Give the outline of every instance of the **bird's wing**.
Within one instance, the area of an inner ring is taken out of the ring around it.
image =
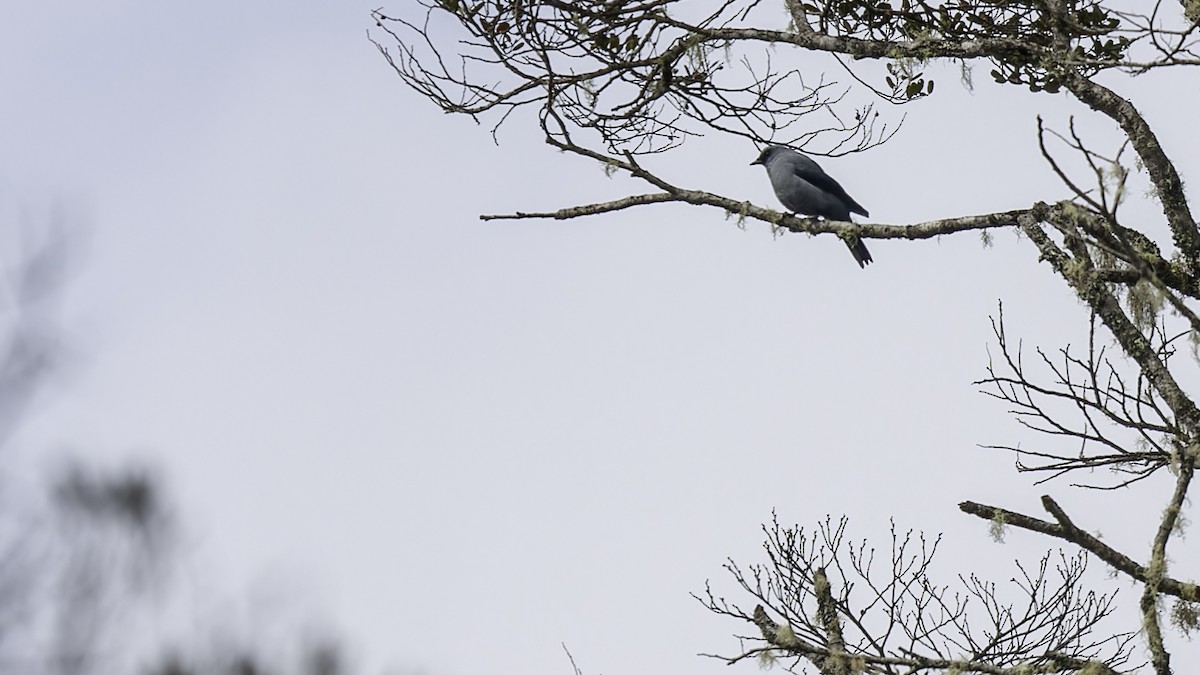
[[[850,197],[838,182],[827,174],[811,159],[804,157],[808,161],[795,162],[793,170],[795,175],[822,190],[839,198],[851,212],[860,214],[864,216],[869,216],[868,212],[854,200]]]

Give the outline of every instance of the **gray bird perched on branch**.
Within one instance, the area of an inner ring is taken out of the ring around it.
[[[868,212],[848,195],[839,183],[825,173],[815,161],[805,155],[783,146],[768,146],[751,165],[763,165],[768,173],[774,192],[784,207],[796,213],[809,216],[817,216],[830,220],[851,222],[851,212],[869,216]],[[861,268],[874,261],[864,243],[857,236],[845,241]]]

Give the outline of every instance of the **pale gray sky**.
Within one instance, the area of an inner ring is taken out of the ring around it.
[[[741,230],[717,211],[662,206],[572,222],[480,222],[479,213],[555,208],[616,195],[624,183],[541,145],[531,119],[517,115],[494,146],[486,128],[442,114],[403,87],[365,37],[372,5],[308,1],[31,3],[3,0],[0,22],[0,196],[43,204],[58,197],[87,218],[86,253],[68,289],[64,321],[73,364],[22,437],[22,454],[34,457],[66,447],[103,457],[150,457],[165,471],[195,544],[193,575],[230,594],[263,588],[331,615],[370,673],[386,665],[438,675],[569,673],[563,641],[587,674],[731,673],[696,652],[734,653],[742,626],[711,616],[687,595],[708,580],[736,600],[722,560],[760,561],[760,524],[777,508],[782,521],[813,525],[826,514],[850,514],[852,532],[885,546],[888,521],[949,535],[941,568],[948,575],[975,568],[1005,580],[1013,557],[1036,557],[1050,542],[1016,532],[1002,546],[954,506],[966,498],[1036,514],[1036,496],[1050,490],[1089,527],[1138,554],[1148,537],[1114,522],[1113,511],[1159,513],[1162,482],[1100,500],[1060,484],[1039,488],[1013,471],[1011,458],[975,444],[1036,442],[969,384],[984,375],[990,315],[1003,298],[1012,332],[1049,347],[1083,340],[1083,310],[1026,243],[1005,232],[986,250],[973,235],[917,243],[871,242],[876,264],[860,271],[837,238],[773,237],[764,225]],[[901,135],[875,152],[823,162],[878,222],[902,223],[1024,206],[1066,195],[1037,155],[1034,116],[1062,124],[1072,111],[1099,133],[1109,128],[1067,99],[993,87],[981,68],[974,96],[947,69],[932,100],[913,105]],[[664,169],[676,182],[776,206],[752,146],[701,138]],[[1193,132],[1197,85],[1158,77],[1136,84],[1151,120],[1187,178],[1200,174],[1200,143]]]

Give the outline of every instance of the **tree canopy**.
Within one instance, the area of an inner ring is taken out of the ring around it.
[[[1172,476],[1159,521],[1145,524],[1151,543],[1145,552],[1119,551],[1091,533],[1100,523],[1078,522],[1049,495],[1042,499],[1043,518],[995,505],[963,501],[959,509],[994,525],[1037,531],[1076,553],[1046,556],[1038,569],[1020,569],[1021,602],[1005,605],[988,582],[966,575],[957,596],[926,573],[937,543],[897,532],[881,573],[867,546],[848,543],[844,523],[826,522],[811,531],[774,524],[767,527],[769,564],[729,570],[758,605],[751,610],[708,592],[699,596],[712,611],[752,624],[758,632],[730,662],[753,656],[795,659],[825,673],[1109,673],[1141,667],[1132,650],[1135,636],[1144,643],[1153,673],[1172,673],[1163,623],[1187,632],[1198,627],[1198,586],[1172,571],[1167,547],[1181,535],[1184,508],[1200,455],[1200,408],[1190,387],[1196,359],[1179,355],[1180,348],[1200,343],[1200,234],[1179,169],[1140,106],[1122,87],[1131,79],[1155,71],[1200,66],[1200,4],[1196,0],[1121,2],[1110,0],[785,0],[783,13],[775,1],[585,0],[422,0],[397,14],[378,10],[372,40],[405,84],[443,110],[501,126],[528,110],[551,146],[637,179],[647,190],[602,202],[481,217],[488,219],[578,218],[672,201],[710,207],[793,231],[853,238],[913,240],[966,232],[1016,231],[1089,310],[1086,346],[1038,352],[1031,366],[999,314],[994,319],[996,348],[979,385],[1043,440],[1029,447],[1010,446],[1020,469],[1046,480],[1066,476],[1087,487],[1117,491],[1166,469]],[[1073,197],[1000,212],[956,214],[918,224],[850,223],[799,217],[693,186],[657,170],[655,157],[709,134],[732,136],[756,145],[785,144],[817,156],[867,152],[894,137],[901,125],[892,108],[938,95],[928,63],[958,63],[968,86],[973,69],[983,65],[997,84],[1076,101],[1080,112],[1111,119],[1114,137],[1096,142],[1078,131],[1073,120],[1058,129],[1038,118],[1035,131],[1042,158]],[[1103,619],[1116,611],[1112,596],[1089,589],[1081,572],[1091,557],[1140,586],[1140,633],[1103,633]],[[1160,217],[1151,221],[1127,216],[1128,178],[1138,170],[1147,174]],[[830,56],[837,68],[824,72],[812,67],[811,54]]]

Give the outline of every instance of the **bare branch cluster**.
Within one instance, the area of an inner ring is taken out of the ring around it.
[[[659,153],[677,146],[687,137],[713,131],[741,136],[762,143],[804,122],[806,128],[791,135],[790,142],[802,144],[826,138],[833,151],[862,150],[885,140],[894,131],[882,124],[869,104],[844,114],[835,109],[847,92],[819,75],[806,76],[805,71],[765,50],[743,48],[738,40],[709,35],[741,25],[762,1],[724,0],[688,21],[679,17],[700,11],[674,0],[561,2],[557,1],[419,0],[425,14],[421,18],[375,14],[377,25],[392,40],[374,43],[404,81],[446,111],[476,116],[495,111],[497,127],[515,109],[528,105],[538,108],[544,131],[561,142],[574,141],[613,155]]]
[[[853,106],[852,116],[835,110],[847,91],[783,55],[778,58],[761,46],[781,44],[858,58],[888,59],[892,64],[883,83],[867,87],[896,103],[932,94],[932,83],[910,65],[938,58],[989,60],[996,80],[1056,92],[1072,77],[1089,77],[1108,68],[1139,72],[1155,67],[1198,64],[1196,24],[1166,25],[1158,3],[1149,14],[1111,10],[1101,2],[994,1],[943,3],[907,0],[898,3],[840,0],[789,4],[794,32],[762,28],[763,0],[723,0],[703,6],[670,0],[564,2],[560,0],[419,0],[420,14],[410,9],[400,16],[376,11],[373,18],[385,37],[372,40],[405,83],[446,111],[474,116],[497,111],[499,125],[516,108],[530,105],[568,121],[573,130],[593,130],[609,153],[655,153],[677,146],[685,137],[715,130],[760,142],[781,141],[801,146],[832,137],[828,151],[859,151],[886,140],[894,130],[878,125],[872,105]],[[807,129],[779,138],[803,120]],[[1132,60],[1135,52],[1150,60]]]
[[[1120,488],[1145,478],[1173,461],[1178,451],[1178,439],[1185,436],[1143,373],[1109,356],[1109,347],[1098,340],[1095,314],[1091,318],[1087,344],[1082,354],[1076,354],[1069,345],[1052,354],[1036,348],[1038,373],[1032,373],[1024,361],[1021,343],[1012,344],[1006,333],[1002,306],[992,324],[1000,355],[989,358],[988,377],[975,383],[982,386],[985,394],[1007,402],[1018,423],[1033,431],[1074,441],[1075,451],[1033,450],[1016,446],[986,446],[1016,452],[1018,470],[1049,473],[1040,483],[1080,469],[1111,468],[1120,478],[1107,489]],[[1175,344],[1185,333],[1169,337],[1160,323],[1148,335],[1157,358],[1166,364],[1175,353]]]
[[[1115,593],[1101,595],[1086,589],[1084,556],[1046,555],[1034,567],[1017,566],[1018,575],[1005,587],[972,575],[959,576],[954,584],[937,583],[930,572],[939,542],[917,533],[892,530],[890,550],[880,552],[866,543],[848,540],[845,520],[827,519],[812,532],[781,526],[776,518],[765,530],[767,563],[744,569],[732,561],[725,566],[740,587],[758,603],[751,612],[714,594],[710,586],[700,599],[711,611],[756,625],[759,634],[742,636],[740,654],[715,657],[733,663],[749,658],[788,660],[792,670],[806,661],[822,673],[978,672],[988,673],[1106,672],[1097,668],[1119,669],[1128,662],[1133,633],[1124,632],[1100,637],[1096,628],[1113,612]]]

